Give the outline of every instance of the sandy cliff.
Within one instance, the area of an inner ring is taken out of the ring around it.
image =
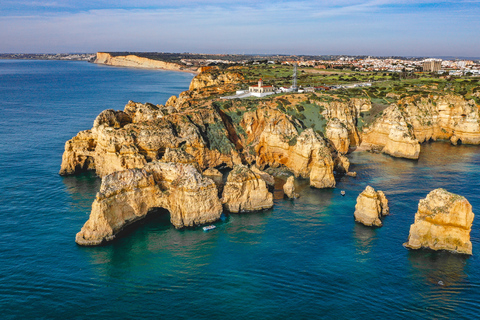
[[[408,240],[404,245],[409,248],[414,249],[427,248],[435,250],[445,250],[467,254],[472,254],[472,244],[470,240],[470,233],[474,217],[470,203],[463,197],[449,192],[444,189],[437,189],[430,192],[425,199],[420,200],[417,213],[415,215],[415,222],[411,225]]]
[[[461,96],[456,94],[434,95],[423,94],[403,98],[383,111],[377,119],[369,126],[364,129],[362,135],[362,146],[371,149],[378,150],[396,157],[401,157],[413,159],[418,159],[420,152],[420,143],[425,141],[442,139],[449,140],[454,144],[460,143],[469,144],[480,144],[480,115],[479,110],[473,100],[466,100]]]
[[[98,64],[103,64],[112,66],[127,67],[149,69],[157,69],[177,71],[181,71],[196,72],[196,70],[191,68],[186,67],[180,64],[145,58],[134,55],[120,56],[114,56],[108,53],[102,52],[97,52],[97,56],[94,62]]]
[[[142,169],[131,169],[112,173],[103,178],[101,187],[92,206],[90,217],[76,237],[76,242],[81,245],[98,245],[113,240],[127,226],[146,217],[148,212],[156,208],[166,208],[170,213],[171,221],[174,226],[178,228],[197,225],[212,222],[218,220],[222,212],[222,207],[218,197],[218,191],[214,182],[210,179],[202,176],[193,166],[181,164],[156,162],[152,162]]]

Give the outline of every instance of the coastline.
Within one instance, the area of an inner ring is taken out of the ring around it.
[[[196,69],[190,69],[186,68],[179,64],[157,60],[141,57],[135,55],[119,56],[112,56],[111,54],[103,52],[97,52],[97,56],[93,63],[98,64],[110,66],[131,68],[153,70],[157,70],[174,71],[190,73],[196,75],[199,73]]]

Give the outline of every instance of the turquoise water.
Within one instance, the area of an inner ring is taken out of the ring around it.
[[[439,319],[476,318],[480,307],[480,247],[479,218],[475,220],[471,233],[474,255],[469,257],[442,252],[408,251],[402,245],[406,240],[419,200],[434,188],[441,187],[467,197],[476,213],[480,207],[479,182],[480,147],[454,146],[444,143],[423,144],[420,161],[394,159],[384,155],[354,153],[349,156],[358,178],[343,177],[337,183],[338,189],[326,190],[311,189],[304,181],[299,186],[301,198],[294,201],[283,200],[277,191],[274,209],[263,212],[228,216],[213,231],[191,230],[175,230],[169,223],[168,213],[164,212],[141,224],[124,237],[107,246],[90,248],[76,246],[74,237],[86,221],[100,181],[91,174],[63,178],[58,175],[64,143],[79,131],[90,128],[97,114],[106,108],[122,109],[128,100],[163,104],[169,96],[185,90],[192,78],[191,74],[104,67],[83,62],[0,60],[0,173],[0,319],[74,319],[97,318],[128,319],[135,318],[158,319],[303,319],[432,318]],[[384,228],[372,229],[356,224],[353,219],[355,199],[367,184],[384,191],[390,202],[391,215],[384,220]],[[341,189],[347,190],[344,198],[339,193]]]

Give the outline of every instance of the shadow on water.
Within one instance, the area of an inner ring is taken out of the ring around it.
[[[93,171],[89,171],[78,175],[72,176],[68,176],[62,177],[62,181],[65,186],[67,191],[75,202],[80,201],[85,201],[89,200],[93,201],[97,192],[99,191],[101,183],[101,178],[96,175]]]

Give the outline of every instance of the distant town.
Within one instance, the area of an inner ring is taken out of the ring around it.
[[[408,58],[404,57],[345,56],[333,55],[312,56],[308,55],[253,55],[219,54],[176,53],[132,52],[111,52],[112,55],[127,55],[131,54],[152,59],[178,63],[190,67],[197,67],[213,65],[231,65],[262,64],[260,63],[291,65],[296,64],[300,67],[309,67],[321,69],[350,69],[354,71],[412,72],[425,72],[459,76],[480,76],[480,60],[460,59],[443,59],[423,57]],[[96,53],[66,53],[44,54],[0,54],[0,59],[18,59],[94,61]]]

